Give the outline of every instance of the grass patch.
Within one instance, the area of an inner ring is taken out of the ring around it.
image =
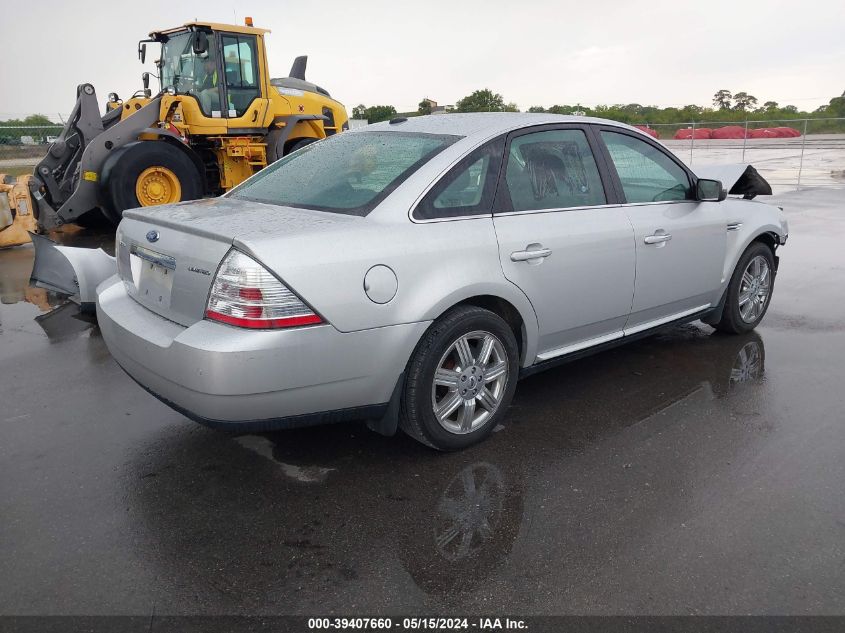
[[[30,165],[31,166],[24,166],[0,167],[0,172],[8,175],[15,176],[29,175],[33,174],[34,166]]]

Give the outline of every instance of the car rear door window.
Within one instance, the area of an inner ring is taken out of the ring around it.
[[[513,211],[556,209],[601,205],[607,202],[598,168],[585,133],[582,129],[555,129],[529,133],[513,138],[508,152],[505,179],[511,205]]]
[[[603,130],[601,135],[617,173],[627,202],[632,203],[654,202],[692,199],[691,188],[687,172],[676,162],[663,151],[651,144],[627,134]]]
[[[461,217],[474,215],[491,214],[496,181],[498,174],[505,140],[499,139],[481,147],[462,160],[443,177],[424,198],[414,211],[414,218],[424,220],[432,219]]]

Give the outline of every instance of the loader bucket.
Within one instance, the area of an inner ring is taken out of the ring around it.
[[[31,176],[23,176],[16,180],[0,173],[0,248],[15,246],[30,242],[29,233],[37,229],[37,220],[34,214],[34,206],[29,187]]]
[[[116,260],[100,249],[61,246],[46,237],[30,233],[35,249],[35,260],[30,280],[33,285],[66,295],[79,304],[83,311],[92,311],[96,303],[96,288],[102,282],[117,273]]]
[[[3,193],[0,193],[0,231],[4,230],[12,225],[14,221],[14,217],[12,214],[8,198],[4,191]]]

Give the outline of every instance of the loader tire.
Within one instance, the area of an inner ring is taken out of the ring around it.
[[[319,139],[307,137],[305,138],[297,138],[283,142],[282,140],[284,130],[271,130],[265,139],[267,150],[267,163],[270,164],[294,151],[299,149],[319,140]]]
[[[316,142],[320,139],[312,138],[303,138],[299,139],[295,139],[287,143],[286,148],[285,155],[289,154],[315,142]]]
[[[122,219],[123,212],[127,209],[198,199],[203,195],[202,178],[192,160],[180,149],[166,142],[158,141],[140,141],[124,146],[104,170],[103,211],[115,225]]]

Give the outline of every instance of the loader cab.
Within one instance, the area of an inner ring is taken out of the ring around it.
[[[199,110],[198,115],[206,119],[238,119],[247,118],[246,122],[239,122],[237,127],[260,127],[266,108],[265,88],[263,79],[265,66],[263,43],[264,30],[250,27],[228,27],[224,30],[209,24],[191,24],[182,29],[150,34],[163,46],[158,64],[162,90],[171,94],[193,97]]]

